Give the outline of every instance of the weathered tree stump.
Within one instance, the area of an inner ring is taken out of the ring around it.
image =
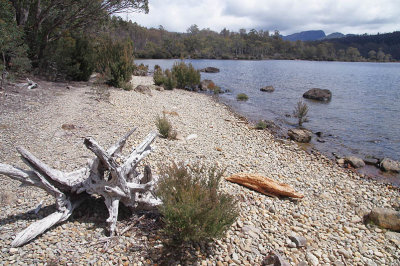
[[[121,154],[122,149],[129,137],[137,128],[134,128],[112,147],[106,151],[93,139],[89,137],[84,140],[84,145],[97,156],[90,160],[86,167],[73,172],[67,173],[51,168],[22,147],[17,148],[23,160],[32,170],[25,170],[5,164],[0,164],[0,173],[8,176],[13,179],[21,182],[25,185],[40,187],[55,198],[57,211],[41,220],[35,222],[17,235],[12,243],[13,247],[22,246],[54,225],[68,219],[76,207],[93,195],[102,196],[109,211],[108,228],[111,236],[117,232],[117,222],[119,202],[134,210],[152,208],[162,203],[154,194],[154,186],[157,179],[152,176],[150,167],[146,166],[142,174],[135,170],[141,160],[151,152],[151,146],[158,133],[150,133],[139,146],[133,149],[131,153],[125,159]]]

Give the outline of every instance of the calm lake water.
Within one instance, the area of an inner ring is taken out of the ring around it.
[[[245,116],[252,121],[257,121],[263,119],[275,121],[278,125],[288,128],[297,121],[284,115],[291,114],[297,102],[301,99],[309,105],[309,122],[302,125],[314,132],[323,132],[324,143],[317,142],[314,135],[313,142],[317,149],[331,157],[333,151],[341,156],[354,155],[362,158],[371,157],[383,158],[388,157],[400,161],[400,64],[394,63],[368,63],[293,61],[270,60],[266,61],[212,60],[184,60],[199,69],[209,66],[220,68],[220,72],[215,74],[202,73],[202,79],[211,79],[219,86],[224,89],[229,89],[231,93],[220,95],[220,100],[230,106],[237,112]],[[333,95],[331,102],[323,103],[305,99],[301,96],[310,88],[330,89]],[[145,63],[151,69],[157,64],[164,68],[171,68],[175,60],[136,60],[136,63]],[[238,102],[235,97],[239,93],[246,93],[249,97],[248,102]],[[275,86],[275,91],[271,93],[260,92],[260,88],[269,85]]]

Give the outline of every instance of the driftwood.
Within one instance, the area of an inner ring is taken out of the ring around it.
[[[302,198],[305,196],[300,193],[297,193],[290,185],[283,183],[278,182],[267,177],[262,176],[258,174],[243,173],[239,173],[225,178],[225,179],[231,182],[237,183],[269,196],[280,196],[298,198]]]
[[[114,145],[106,151],[93,139],[89,137],[84,140],[85,146],[97,156],[90,160],[86,167],[73,172],[67,173],[53,169],[38,159],[28,151],[21,147],[17,148],[23,160],[32,170],[25,170],[5,164],[0,164],[0,173],[20,182],[24,185],[40,187],[56,198],[57,211],[41,220],[34,223],[17,235],[12,243],[13,247],[22,246],[54,225],[68,219],[76,207],[92,195],[103,196],[110,215],[107,221],[109,231],[112,237],[117,231],[116,226],[120,201],[126,206],[132,209],[141,209],[152,208],[162,203],[155,195],[153,191],[156,180],[152,175],[149,167],[145,166],[143,173],[136,172],[136,167],[143,158],[151,152],[151,146],[158,133],[150,133],[139,146],[133,149],[131,153],[125,159],[121,154],[122,149],[129,137],[136,129],[133,129]]]

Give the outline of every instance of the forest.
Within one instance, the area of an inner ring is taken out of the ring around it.
[[[55,80],[60,79],[87,80],[94,71],[101,73],[109,84],[115,86],[123,86],[135,69],[134,58],[178,58],[237,59],[259,60],[266,59],[345,61],[360,61],[387,62],[400,60],[400,32],[374,35],[364,35],[310,42],[296,41],[285,41],[277,30],[273,31],[252,29],[248,31],[244,29],[234,32],[227,29],[217,32],[207,29],[201,29],[196,25],[191,25],[185,33],[168,32],[161,24],[158,28],[148,28],[141,26],[135,22],[124,20],[117,15],[125,11],[148,12],[148,0],[102,1],[98,0],[92,1],[87,0],[73,1],[50,0],[44,1],[0,0],[0,54],[1,58],[0,71],[11,73],[31,72]]]

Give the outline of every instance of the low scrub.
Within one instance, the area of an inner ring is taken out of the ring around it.
[[[175,78],[177,83],[177,88],[184,89],[193,89],[197,87],[200,83],[200,72],[193,67],[190,63],[187,65],[182,60],[180,63],[176,62],[173,66],[172,70],[172,74]]]
[[[166,117],[164,113],[162,117],[158,116],[156,119],[156,126],[160,135],[164,138],[168,138],[174,132],[172,129],[172,125]]]
[[[265,121],[261,120],[256,124],[256,127],[255,128],[259,130],[263,130],[267,128],[268,126],[268,125]]]
[[[171,90],[177,86],[177,82],[175,77],[173,75],[169,69],[167,69],[164,71],[163,72],[161,68],[162,67],[156,66],[154,70],[153,80],[156,86],[163,86],[165,89],[170,90]]]
[[[197,242],[208,241],[214,238],[222,237],[226,231],[237,218],[236,205],[233,197],[218,190],[221,178],[224,172],[215,166],[210,168],[199,165],[191,166],[186,166],[182,163],[177,164],[173,163],[173,165],[161,167],[160,178],[157,191],[157,195],[163,202],[159,209],[163,217],[164,227],[164,232],[174,244],[180,244],[186,242]]]
[[[133,75],[138,76],[147,76],[148,72],[148,67],[149,69],[148,65],[144,65],[142,62],[140,65],[135,65],[133,73]]]
[[[301,101],[298,101],[293,112],[293,116],[297,118],[298,120],[298,126],[301,127],[304,122],[308,122],[308,105],[305,103]]]
[[[244,93],[239,93],[241,94],[238,94],[236,98],[237,98],[238,101],[246,101],[250,98]]]

